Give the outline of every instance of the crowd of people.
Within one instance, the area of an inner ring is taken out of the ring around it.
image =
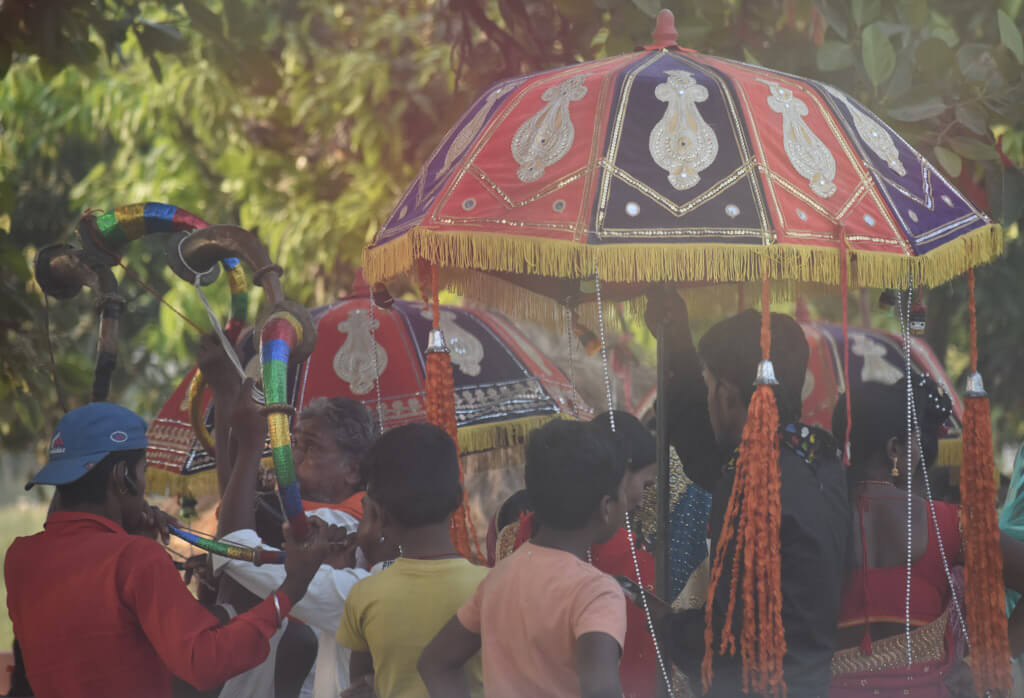
[[[219,492],[218,537],[234,544],[286,549],[285,565],[265,565],[213,556],[206,592],[195,599],[158,541],[175,521],[145,502],[145,422],[131,411],[110,403],[94,403],[65,414],[49,444],[50,461],[30,483],[57,486],[44,532],[14,541],[5,560],[8,605],[28,681],[35,696],[327,696],[651,697],[663,681],[681,674],[698,693],[705,648],[705,610],[673,610],[655,597],[638,598],[653,586],[654,559],[626,524],[655,478],[655,438],[634,416],[616,410],[586,422],[554,420],[531,434],[526,447],[525,486],[495,512],[486,561],[470,562],[455,551],[449,521],[464,500],[456,445],[441,428],[411,423],[378,435],[363,404],[342,398],[316,400],[298,415],[294,429],[294,460],[311,532],[301,541],[289,530],[274,497],[261,493],[260,474],[267,424],[247,385],[238,384],[216,342],[204,339],[198,360],[214,391]],[[971,695],[962,592],[962,547],[957,506],[906,493],[907,476],[924,475],[950,401],[927,376],[906,377],[918,408],[916,430],[908,430],[905,384],[868,384],[837,404],[832,433],[800,422],[809,347],[797,322],[773,313],[770,338],[780,422],[782,616],[785,633],[784,679],[788,696]],[[759,361],[760,314],[749,311],[720,322],[694,344],[683,299],[668,293],[649,298],[648,323],[668,326],[670,388],[664,400],[669,437],[689,478],[712,497],[706,536],[714,554],[733,487],[736,458]],[[746,561],[728,548],[722,579],[709,603],[714,637],[740,622],[742,607],[728,612],[728,589]],[[740,658],[713,644],[711,696],[742,695]],[[1024,593],[1024,546],[1003,536],[1005,585]],[[1013,653],[1024,650],[1024,612],[1019,604],[1008,620]],[[905,662],[908,613],[915,661]],[[849,467],[843,467],[840,444],[849,441]],[[907,598],[907,549],[912,559]]]

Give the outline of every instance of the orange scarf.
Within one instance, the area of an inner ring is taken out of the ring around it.
[[[363,498],[365,495],[365,491],[358,491],[353,494],[341,502],[336,504],[306,500],[302,500],[303,510],[307,512],[321,508],[328,508],[344,512],[358,519],[363,518]]]

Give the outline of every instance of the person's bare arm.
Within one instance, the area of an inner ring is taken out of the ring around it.
[[[665,369],[668,379],[668,395],[659,396],[656,408],[658,415],[666,415],[669,440],[679,456],[686,474],[694,483],[708,491],[712,491],[720,476],[722,466],[725,461],[720,452],[711,427],[707,403],[707,392],[702,373],[702,365],[690,329],[686,303],[673,288],[654,287],[649,291],[645,320],[651,332],[658,338],[660,326],[664,325],[664,340],[668,346],[668,360]]]
[[[463,667],[468,660],[481,649],[481,637],[464,627],[457,617],[453,617],[426,647],[421,655],[417,664],[417,669],[427,688],[429,695],[433,698],[469,698],[470,691]]]
[[[215,422],[213,434],[215,449],[215,460],[219,493],[222,498],[229,483],[233,464],[229,447],[230,429],[229,418],[241,384],[237,373],[216,337],[212,335],[206,335],[201,339],[197,359],[197,365],[212,393],[212,401]]]
[[[247,380],[237,398],[231,416],[232,439],[237,445],[237,454],[229,483],[222,499],[218,525],[218,535],[223,536],[239,529],[255,529],[255,501],[260,460],[263,452],[266,430],[266,421],[258,406],[251,398],[251,380]]]
[[[352,684],[365,682],[364,677],[374,673],[374,668],[372,656],[369,651],[358,651],[352,650],[349,668],[349,679]]]
[[[619,678],[618,668],[621,651],[618,642],[610,635],[600,632],[592,632],[581,635],[577,640],[577,671],[579,676],[581,689],[581,698],[621,698],[622,690]]]

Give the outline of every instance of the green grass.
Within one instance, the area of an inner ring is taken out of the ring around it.
[[[48,507],[47,503],[41,503],[25,498],[14,504],[0,507],[0,548],[5,556],[8,548],[16,537],[30,534],[40,531],[45,520]],[[0,575],[0,602],[2,602],[2,622],[0,622],[0,651],[5,651],[11,648],[13,640],[13,631],[6,604],[6,586],[4,580]]]

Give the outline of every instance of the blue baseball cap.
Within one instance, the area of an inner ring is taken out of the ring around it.
[[[147,448],[146,423],[139,415],[121,406],[107,402],[94,402],[69,412],[59,421],[49,444],[49,462],[26,486],[26,490],[37,484],[62,485],[72,483],[86,474],[100,461],[111,452],[141,449]]]

